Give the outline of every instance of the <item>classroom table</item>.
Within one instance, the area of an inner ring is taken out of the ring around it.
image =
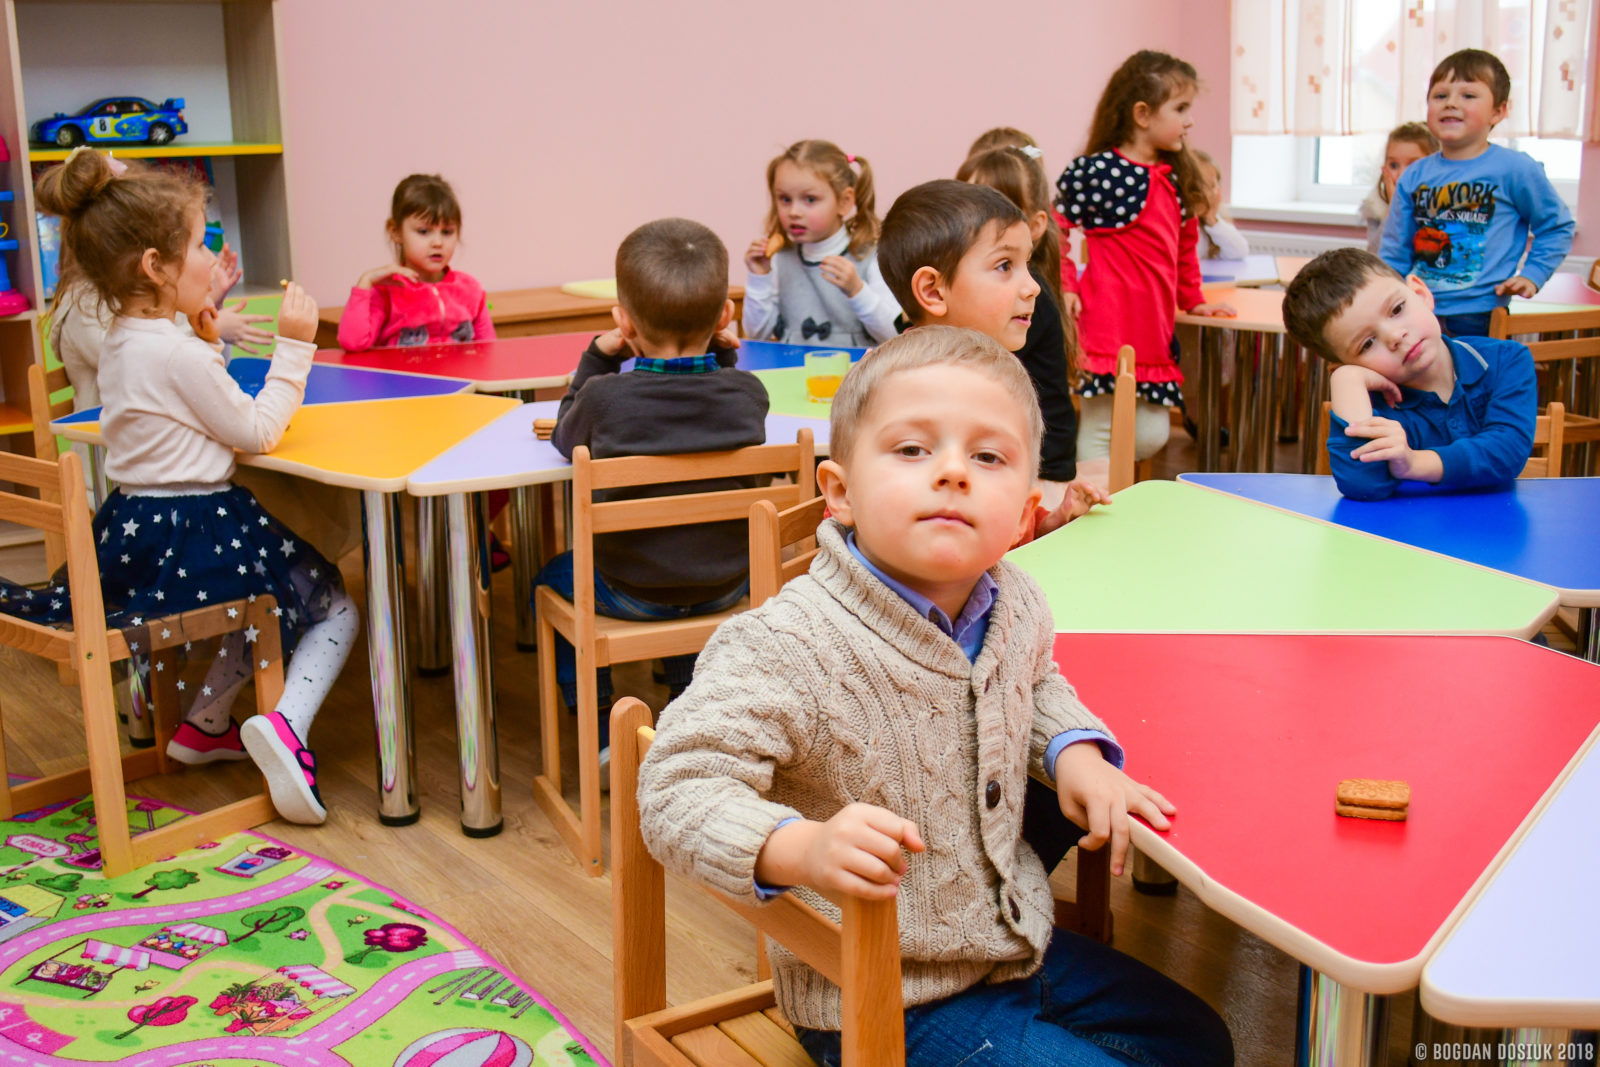
[[[1586,659],[1600,662],[1600,552],[1595,551],[1600,522],[1600,478],[1527,478],[1490,491],[1446,491],[1415,483],[1404,484],[1393,497],[1375,502],[1342,498],[1331,476],[1280,474],[1221,474],[1185,473],[1177,480],[1297,515],[1354,530],[1554,587],[1561,605],[1578,608],[1586,614]]]
[[[315,357],[318,365],[373,369],[470,380],[478,393],[517,393],[537,389],[564,388],[595,333],[582,332],[503,338],[494,340],[345,352],[338,349],[319,350]]]
[[[1596,847],[1595,813],[1600,810],[1600,746],[1590,745],[1533,825],[1426,964],[1421,979],[1421,1003],[1431,1016],[1450,1024],[1478,1027],[1600,1027],[1600,925],[1594,918],[1594,886],[1600,878],[1600,847]],[[1570,1041],[1573,1035],[1547,1034],[1519,1040]],[[1594,1061],[1594,1034],[1587,1035],[1588,1051],[1582,1062]]]
[[[1549,587],[1327,524],[1312,522],[1234,497],[1175,482],[1147,480],[1113,495],[1113,502],[1007,555],[1040,582],[1049,598],[1058,631],[1128,631],[1154,633],[1342,633],[1499,634],[1531,638],[1557,609],[1557,593]]]
[[[1208,302],[1230,304],[1238,314],[1230,318],[1178,313],[1175,325],[1199,327],[1200,347],[1197,424],[1201,435],[1197,447],[1200,470],[1217,470],[1221,460],[1222,331],[1235,334],[1235,369],[1232,400],[1233,466],[1237,469],[1272,469],[1272,451],[1282,401],[1279,396],[1279,366],[1283,359],[1286,333],[1282,313],[1283,291],[1208,283],[1203,290]],[[1309,388],[1303,402],[1308,410],[1320,402],[1321,374],[1307,374]],[[1283,376],[1288,393],[1293,396],[1293,378]]]
[[[579,331],[600,332],[614,328],[611,310],[617,302],[611,299],[599,299],[566,293],[558,285],[491,292],[487,294],[488,309],[498,337],[503,338]],[[344,306],[320,307],[316,341],[318,348],[338,347],[337,330]],[[734,319],[742,319],[743,286],[730,286],[729,295],[735,306]]]
[[[1590,286],[1584,275],[1567,272],[1557,272],[1551,276],[1547,282],[1534,297],[1524,302],[1521,298],[1514,298],[1511,305],[1514,310],[1519,304],[1555,304],[1567,306],[1600,306],[1600,291]],[[1549,308],[1530,308],[1529,310],[1549,311]]]
[[[517,404],[516,400],[458,392],[467,383],[452,380],[313,366],[310,379],[351,379],[370,384],[370,375],[392,378],[399,395],[389,400],[366,395],[350,400],[304,405],[294,416],[279,445],[268,454],[240,454],[237,462],[362,491],[365,572],[367,593],[366,623],[373,690],[379,773],[379,818],[385,825],[406,825],[419,819],[410,689],[406,663],[399,496],[412,472]],[[69,439],[99,444],[99,423],[70,417],[52,424],[55,432]],[[431,383],[437,395],[414,395],[417,382]]]
[[[1200,259],[1199,264],[1203,283],[1221,283],[1243,287],[1257,287],[1277,284],[1281,278],[1276,256],[1252,253],[1244,259]]]
[[[408,492],[422,500],[442,499],[446,516],[448,572],[448,611],[459,742],[463,824],[474,836],[496,833],[501,825],[496,727],[488,624],[490,604],[482,492],[499,489],[516,489],[571,481],[571,463],[547,440],[538,440],[531,429],[535,419],[556,417],[559,401],[524,404],[506,412],[416,470],[408,480]],[[765,423],[768,442],[792,441],[803,426],[813,431],[818,454],[825,454],[829,428],[825,418],[769,414]],[[519,611],[530,598],[537,556],[530,556],[530,580],[513,585]]]
[[[1385,995],[1412,989],[1453,922],[1471,903],[1521,836],[1542,824],[1538,813],[1597,730],[1593,696],[1600,687],[1600,667],[1521,641],[1497,637],[1273,635],[1163,635],[1119,633],[1057,635],[1054,658],[1087,706],[1103,717],[1126,750],[1128,773],[1164,793],[1179,809],[1166,833],[1133,821],[1133,845],[1171,872],[1209,906],[1303,963],[1297,1063],[1355,1067],[1383,1060]],[[1333,811],[1336,783],[1350,777],[1405,779],[1412,790],[1407,820],[1394,822],[1344,818]],[[1590,884],[1570,878],[1573,907]],[[1518,929],[1530,920],[1516,908]]]
[[[806,353],[822,351],[841,351],[849,353],[852,361],[858,361],[868,349],[857,347],[830,346],[825,344],[813,345],[799,345],[780,342],[749,339],[741,339],[737,366],[741,369],[752,371],[803,367]]]

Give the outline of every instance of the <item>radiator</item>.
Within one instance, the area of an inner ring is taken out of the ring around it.
[[[1312,257],[1331,249],[1346,247],[1365,247],[1365,241],[1350,238],[1254,229],[1242,231],[1249,243],[1250,251],[1255,254]]]

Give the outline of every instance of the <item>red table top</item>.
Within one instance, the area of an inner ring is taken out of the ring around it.
[[[377,349],[352,353],[335,349],[319,350],[314,358],[320,363],[472,380],[480,393],[561,386],[576,368],[581,355],[595,334],[586,332],[508,338],[464,343]]]
[[[1531,300],[1538,302],[1577,305],[1600,305],[1600,292],[1588,285],[1585,276],[1567,272],[1558,272],[1552,276]]]
[[[1127,751],[1127,772],[1164,793],[1180,811],[1166,834],[1135,827],[1149,854],[1216,909],[1334,980],[1365,992],[1386,993],[1412,988],[1446,925],[1596,727],[1600,714],[1600,667],[1508,637],[1060,634],[1056,637],[1055,658],[1088,707],[1103,717]],[[1351,777],[1406,779],[1413,795],[1405,822],[1360,821],[1334,814],[1335,785]]]

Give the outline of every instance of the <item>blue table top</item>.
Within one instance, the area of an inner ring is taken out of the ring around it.
[[[471,390],[473,384],[466,380],[313,364],[308,379],[303,402],[304,406],[453,394]],[[263,389],[271,360],[252,357],[236,357],[228,363],[228,373],[249,396],[255,396]],[[56,424],[94,423],[99,421],[101,408],[95,407],[55,420]]]
[[[1330,476],[1286,474],[1217,474],[1185,473],[1179,480],[1324,522],[1335,524],[1557,588],[1564,606],[1600,607],[1600,551],[1596,551],[1596,532],[1600,527],[1600,478],[1519,479],[1508,488],[1483,492],[1445,491],[1418,484],[1405,485],[1395,497],[1380,501],[1359,501],[1342,498]],[[1381,576],[1374,576],[1375,588],[1381,588]]]
[[[868,349],[824,345],[807,346],[746,339],[740,341],[738,368],[750,371],[797,367],[804,366],[804,356],[809,352],[825,350],[850,352],[852,362],[859,360]]]

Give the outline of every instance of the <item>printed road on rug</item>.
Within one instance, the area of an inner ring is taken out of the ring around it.
[[[133,1067],[321,1067],[565,1067],[606,1063],[597,1050],[546,1001],[443,920],[332,862],[254,833],[236,834],[113,880],[101,877],[91,802],[69,801],[0,822],[0,1064],[73,1064],[118,1061]],[[167,824],[185,813],[159,802],[129,798],[129,820],[136,832]]]

